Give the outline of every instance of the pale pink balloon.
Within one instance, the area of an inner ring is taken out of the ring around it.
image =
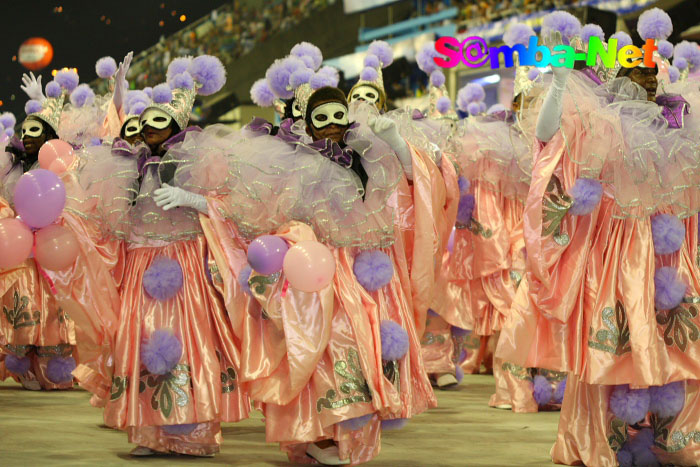
[[[333,279],[336,267],[335,260],[330,250],[324,245],[315,241],[304,241],[298,243],[289,249],[284,258],[283,269],[286,278],[291,286],[296,289],[306,292],[316,292],[321,290],[329,285]]]
[[[33,235],[31,229],[18,219],[12,218],[0,219],[0,269],[5,269],[13,267],[21,263],[28,258],[31,252],[33,244]]]
[[[53,271],[58,271],[66,268],[72,265],[76,259],[79,253],[79,249],[78,242],[71,230],[61,225],[50,225],[39,230],[36,234],[36,250],[35,259],[42,268]]]
[[[54,161],[58,159],[62,160],[67,168],[73,162],[73,149],[70,144],[59,139],[52,139],[43,144],[39,151],[39,155],[38,155],[40,167],[44,169],[51,170],[51,166]]]
[[[48,168],[48,170],[58,175],[62,175],[66,171],[68,167],[65,162],[61,159],[55,159],[54,162],[53,160]]]

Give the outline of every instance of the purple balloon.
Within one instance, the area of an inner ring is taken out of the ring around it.
[[[281,271],[283,264],[284,257],[289,247],[285,241],[280,237],[272,235],[264,235],[256,238],[249,246],[247,255],[249,263],[254,270],[260,274],[267,275]]]
[[[27,226],[34,228],[43,228],[52,223],[59,217],[65,206],[66,200],[66,193],[64,184],[56,174],[48,170],[42,169],[37,169],[25,173],[17,182],[14,194],[14,202],[16,211]]]

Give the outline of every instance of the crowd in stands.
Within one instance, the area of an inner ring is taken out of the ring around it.
[[[473,26],[499,20],[510,16],[533,13],[537,11],[563,8],[579,2],[581,0],[414,0],[417,14],[423,14],[427,15],[437,13],[448,8],[457,7],[459,11],[459,22],[468,26]]]

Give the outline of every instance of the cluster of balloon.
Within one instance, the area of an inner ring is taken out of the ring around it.
[[[18,217],[0,219],[0,269],[6,269],[17,266],[28,258],[34,249],[35,259],[42,268],[50,270],[62,270],[72,265],[78,254],[78,243],[72,232],[65,227],[54,223],[63,211],[66,201],[66,193],[64,184],[55,173],[44,169],[36,169],[26,173],[19,179],[15,188],[14,203]]]
[[[302,241],[289,248],[285,240],[280,237],[272,235],[264,235],[257,238],[248,246],[248,261],[252,269],[261,274],[266,275],[277,273],[283,271],[286,279],[293,288],[306,292],[317,292],[328,286],[334,277],[336,267],[334,257],[327,247],[317,241]]]
[[[66,171],[74,161],[73,147],[70,144],[59,139],[54,139],[48,141],[41,146],[38,156],[40,167],[60,175]]]

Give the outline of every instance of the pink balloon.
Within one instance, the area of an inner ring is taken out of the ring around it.
[[[64,184],[55,173],[44,169],[37,169],[25,173],[18,181],[15,188],[14,197],[15,208],[25,224],[34,228],[42,228],[54,222],[60,215],[65,205],[66,199],[66,193]]]
[[[55,139],[45,142],[40,148],[38,156],[39,162],[41,168],[49,170],[53,162],[58,159],[62,160],[66,163],[66,167],[69,166],[73,159],[73,149],[70,144],[59,139]]]
[[[21,263],[28,258],[31,252],[33,244],[33,236],[32,232],[24,223],[17,219],[11,218],[0,219],[0,269],[5,269],[13,267]]]
[[[315,241],[304,241],[298,243],[289,249],[284,258],[283,269],[285,275],[291,286],[296,289],[306,292],[313,292],[320,291],[331,283],[335,274],[336,265],[335,260],[330,250],[324,245]]]
[[[258,237],[249,245],[247,255],[248,261],[252,268],[257,272],[264,275],[268,275],[278,272],[282,269],[284,257],[289,248],[285,240],[280,237],[272,235],[263,235]]]
[[[71,230],[61,225],[51,225],[38,231],[36,235],[36,260],[42,268],[53,271],[58,271],[66,268],[72,265],[76,259],[79,253],[79,249],[77,240]]]
[[[53,160],[48,168],[48,170],[58,175],[60,175],[67,171],[68,167],[65,162],[61,159],[55,159],[54,162]]]

